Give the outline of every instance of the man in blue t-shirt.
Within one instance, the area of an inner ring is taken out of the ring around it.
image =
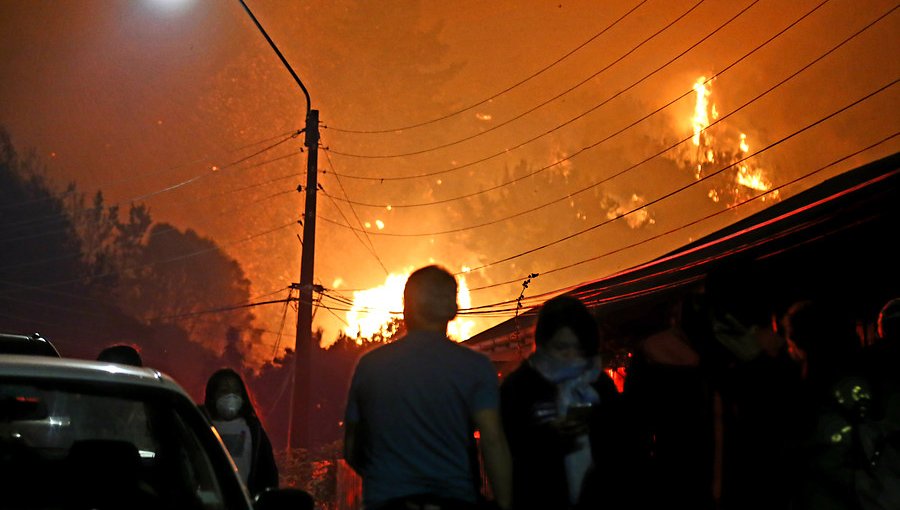
[[[473,433],[479,431],[483,459],[496,504],[504,510],[511,506],[511,462],[499,415],[498,383],[491,361],[483,355],[449,340],[446,335],[447,325],[457,314],[457,283],[452,274],[436,266],[428,266],[414,272],[408,279],[404,292],[404,317],[407,333],[403,338],[369,352],[360,359],[352,378],[345,418],[345,459],[363,478],[363,500],[367,510],[406,508],[407,501],[430,504],[437,508],[467,508],[479,501],[479,473]]]

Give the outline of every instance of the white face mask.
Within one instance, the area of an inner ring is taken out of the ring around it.
[[[243,401],[240,395],[231,393],[219,397],[216,401],[216,410],[218,414],[222,419],[227,421],[236,418],[243,404]]]

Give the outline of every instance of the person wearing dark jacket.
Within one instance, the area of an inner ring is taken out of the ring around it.
[[[230,368],[224,368],[215,372],[209,379],[207,383],[204,402],[201,407],[215,426],[233,459],[251,495],[257,494],[265,489],[278,487],[278,472],[271,443],[257,415],[246,387],[240,375]]]
[[[618,393],[612,380],[602,371],[598,354],[600,334],[593,316],[577,298],[564,295],[547,301],[539,313],[535,333],[535,352],[501,382],[501,407],[503,423],[513,460],[513,506],[516,510],[593,508],[603,499],[604,485],[611,481],[605,468],[610,462],[600,462],[599,456],[618,456],[606,448],[614,443],[610,412],[618,400]]]

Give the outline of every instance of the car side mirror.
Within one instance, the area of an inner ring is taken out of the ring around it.
[[[290,488],[278,489],[269,488],[262,491],[254,497],[254,510],[314,510],[315,505],[315,501],[311,494],[303,490]]]

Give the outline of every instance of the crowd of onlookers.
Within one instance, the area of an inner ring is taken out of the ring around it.
[[[497,384],[497,373],[486,356],[447,340],[446,325],[456,315],[456,280],[443,269],[431,265],[412,274],[404,295],[405,337],[363,355],[354,373],[347,404],[345,458],[362,477],[366,510],[503,508],[552,510],[614,508],[618,510],[660,508],[747,510],[900,509],[900,299],[890,300],[879,310],[875,337],[862,334],[853,318],[834,299],[798,299],[778,314],[758,295],[721,287],[713,274],[701,291],[685,293],[667,304],[664,322],[632,344],[624,384],[620,391],[608,376],[603,323],[578,298],[564,294],[546,301],[537,315],[533,352]],[[211,376],[201,408],[216,426],[251,493],[277,485],[278,477],[271,446],[239,374],[224,368]],[[104,351],[98,359],[140,365],[140,356],[126,345]],[[485,472],[490,486],[480,487],[480,472]]]
[[[668,327],[638,341],[615,412],[605,413],[615,433],[599,440],[611,445],[594,460],[612,463],[603,491],[617,501],[617,508],[652,508],[670,504],[680,508],[773,509],[825,509],[898,508],[900,504],[900,397],[898,385],[900,354],[900,300],[890,300],[879,313],[877,341],[869,345],[858,333],[856,323],[837,303],[823,299],[801,299],[791,304],[783,314],[772,316],[765,302],[731,299],[714,291],[686,296],[672,306]]]
[[[451,275],[431,265],[411,275],[404,298],[407,335],[362,357],[355,372],[348,401],[345,457],[362,477],[365,509],[463,509],[487,507],[558,510],[599,508],[778,509],[900,509],[900,338],[900,300],[889,301],[879,313],[877,341],[859,334],[856,321],[836,303],[827,298],[799,299],[775,315],[761,296],[723,287],[712,274],[702,290],[683,294],[668,305],[665,323],[633,342],[622,392],[614,385],[600,352],[604,352],[603,321],[574,296],[564,295],[546,301],[539,311],[534,333],[534,351],[500,381],[483,355],[446,340],[446,323],[456,314],[456,284]],[[473,425],[480,433],[481,460],[488,484],[480,489],[470,436]]]

